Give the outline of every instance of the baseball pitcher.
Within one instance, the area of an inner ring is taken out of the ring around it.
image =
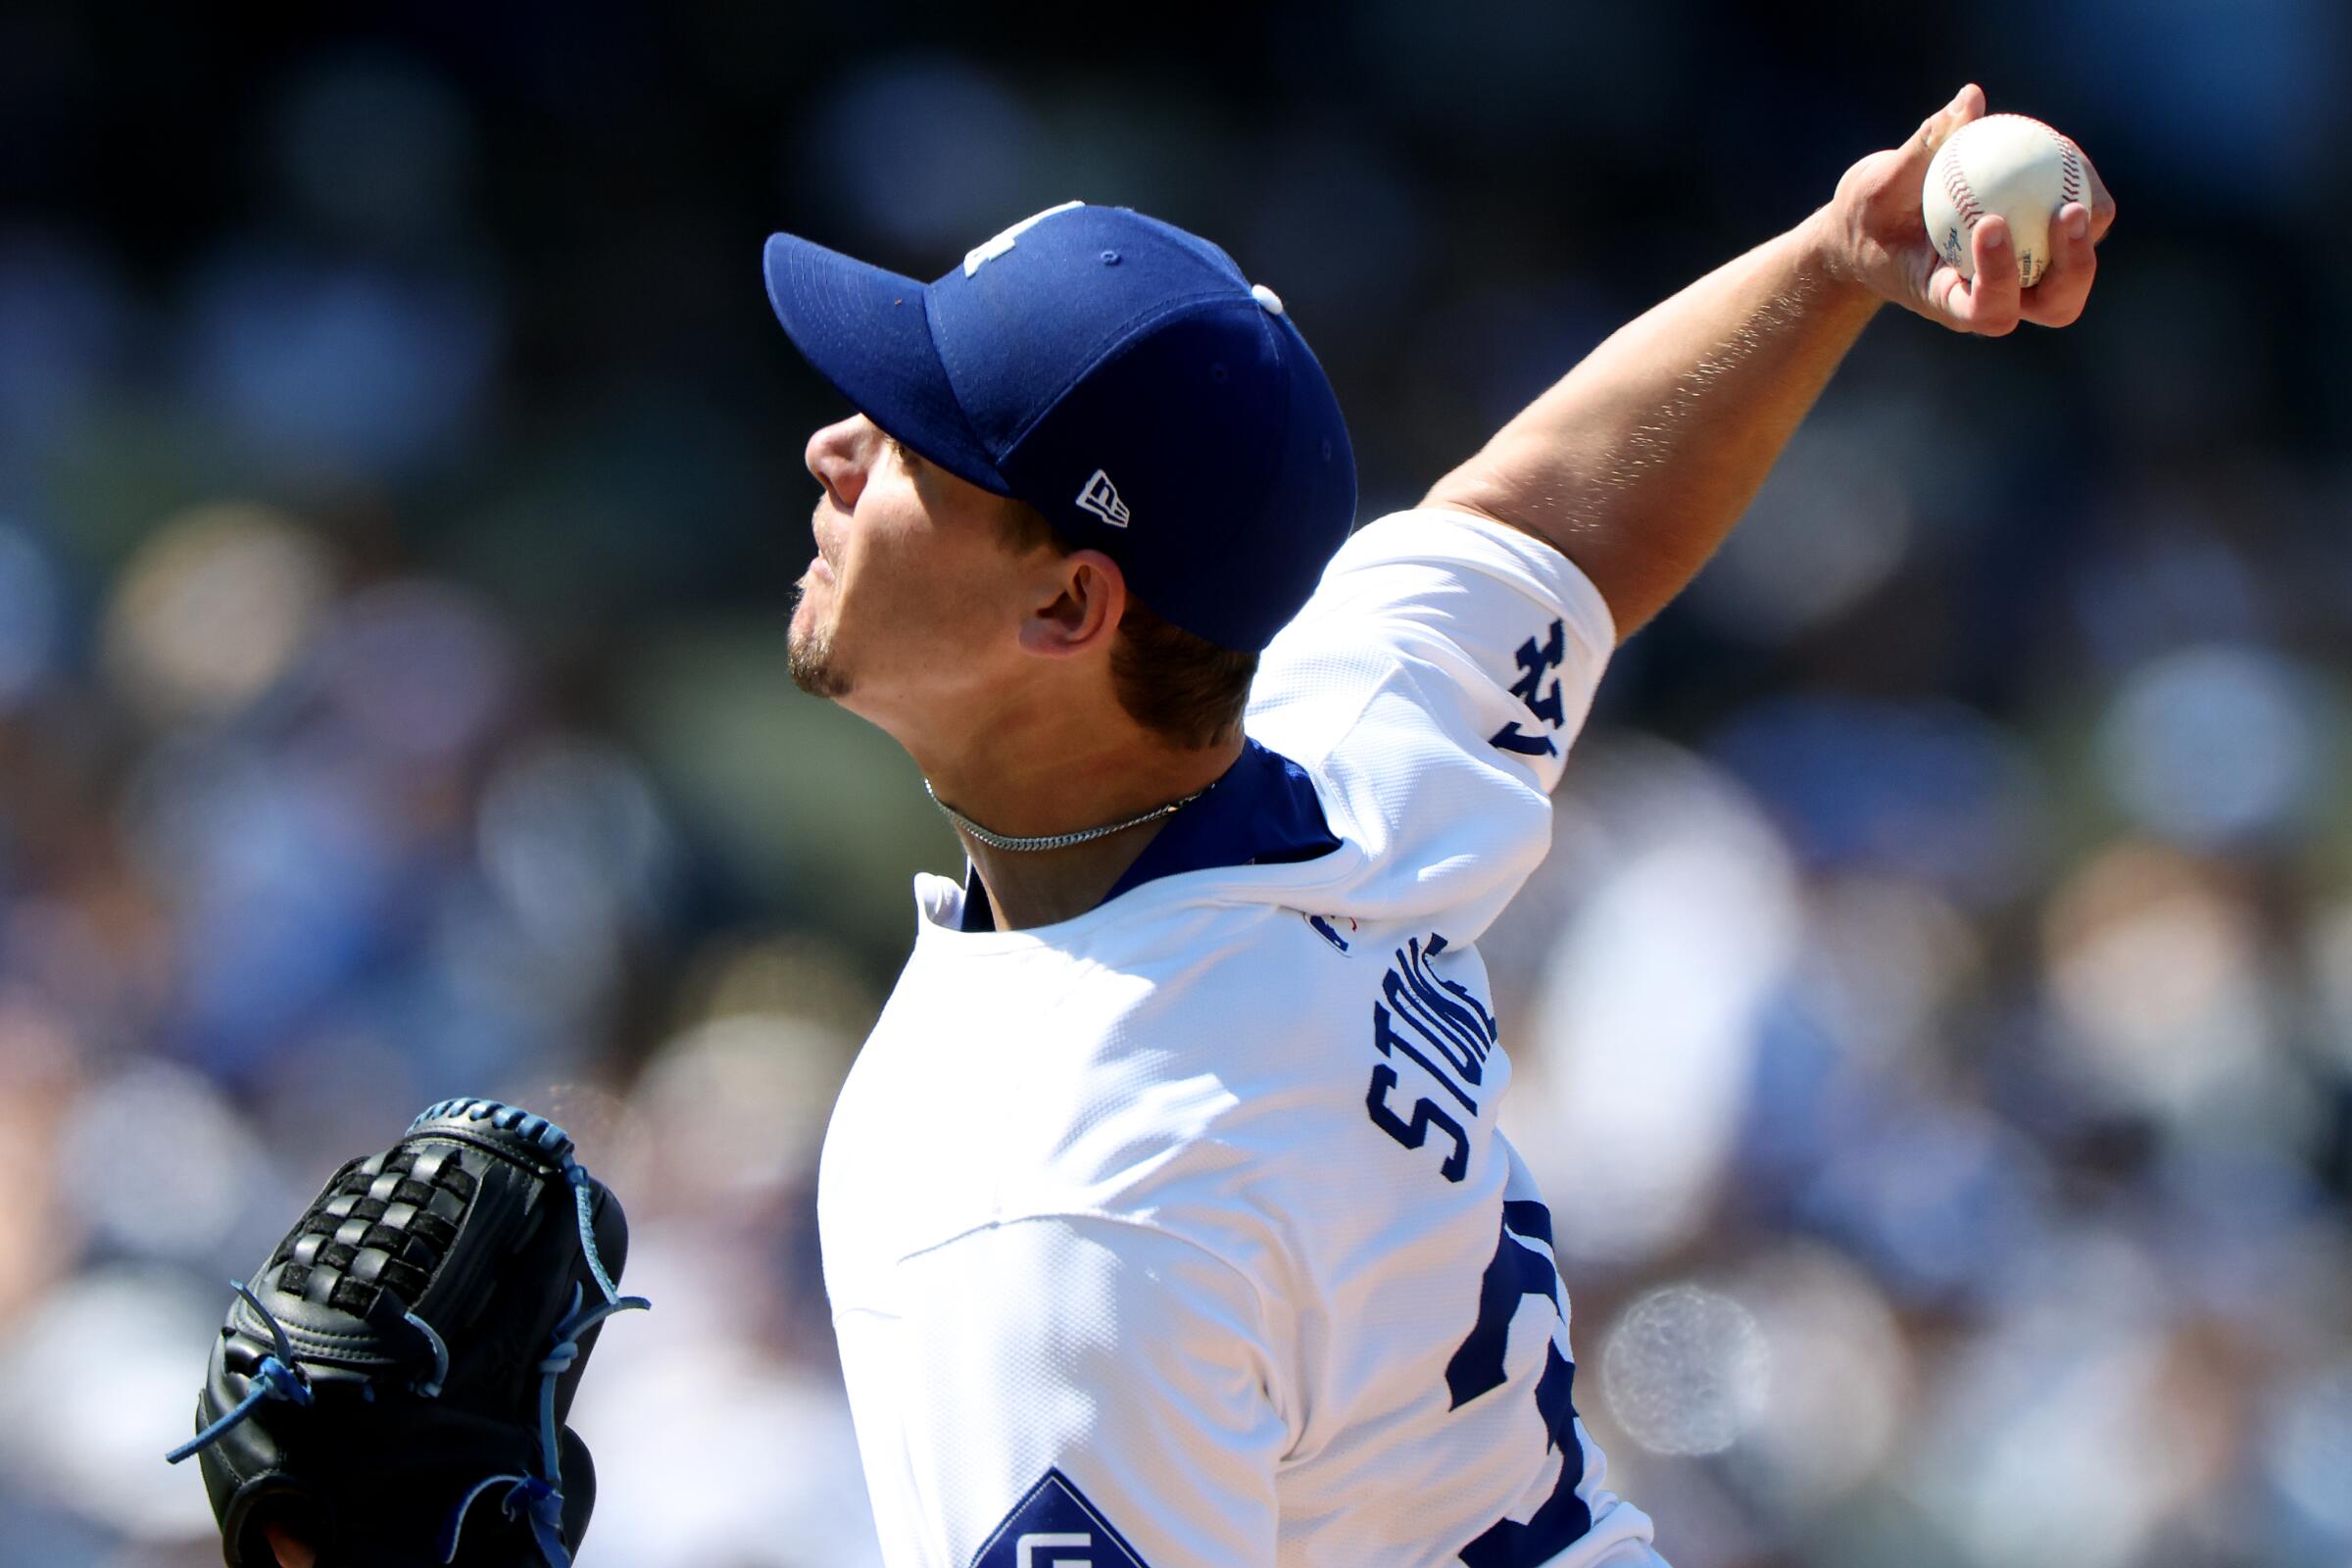
[[[1332,391],[1280,297],[1204,240],[1123,209],[1067,204],[1005,229],[927,285],[779,234],[765,252],[770,302],[799,351],[858,411],[809,439],[816,547],[791,629],[795,678],[883,727],[909,751],[970,852],[962,880],[918,879],[916,949],[840,1098],[823,1153],[819,1201],[827,1286],[886,1560],[903,1568],[1630,1564],[1654,1562],[1649,1519],[1603,1489],[1604,1465],[1578,1419],[1568,1316],[1546,1206],[1494,1121],[1511,1070],[1475,942],[1547,850],[1550,793],[1612,649],[1681,588],[1738,517],[1814,397],[1884,300],[1981,334],[2076,318],[2112,208],[2101,190],[2062,211],[2047,277],[2023,291],[2002,221],[1978,225],[1973,286],[1935,254],[1921,224],[1921,179],[1939,141],[1984,107],[1970,87],[1901,147],[1856,164],[1821,212],[1627,325],[1410,510],[1351,531],[1356,491],[1348,434]]]
[[[928,284],[780,234],[765,249],[768,296],[790,341],[855,411],[808,440],[815,546],[790,628],[795,682],[879,724],[911,754],[970,856],[961,878],[918,877],[915,950],[838,1101],[822,1156],[819,1202],[826,1281],[883,1554],[893,1568],[1590,1568],[1659,1564],[1650,1518],[1613,1494],[1584,1424],[1550,1214],[1495,1121],[1512,1070],[1476,942],[1546,852],[1552,791],[1612,650],[1681,589],[1732,526],[1839,361],[1886,301],[1979,335],[2076,319],[2114,206],[2098,181],[2058,213],[2042,279],[2024,289],[1999,217],[1976,224],[1971,282],[1936,253],[1922,224],[1921,181],[1939,143],[1985,108],[1971,86],[1896,147],[1855,163],[1820,211],[1625,325],[1407,511],[1355,526],[1354,460],[1336,397],[1282,298],[1205,240],[1126,209],[1066,203],[987,238]]]

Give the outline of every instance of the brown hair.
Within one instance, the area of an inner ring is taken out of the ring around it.
[[[1200,749],[1212,745],[1240,725],[1259,655],[1226,649],[1172,624],[1130,593],[1111,656],[1115,690],[1122,709],[1142,725],[1181,748]],[[1015,552],[1048,546],[1065,556],[1075,549],[1038,510],[1015,499],[1006,498],[1002,538]]]

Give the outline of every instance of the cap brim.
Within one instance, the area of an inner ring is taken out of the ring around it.
[[[769,301],[784,331],[813,368],[881,428],[924,458],[970,482],[1002,495],[1013,493],[960,410],[931,335],[926,285],[782,232],[765,242],[763,268]]]

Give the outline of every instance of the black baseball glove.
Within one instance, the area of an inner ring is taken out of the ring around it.
[[[388,1152],[342,1166],[249,1283],[238,1283],[197,1401],[195,1438],[168,1456],[172,1463],[197,1453],[230,1568],[272,1568],[262,1523],[281,1524],[314,1547],[320,1568],[567,1568],[594,1507],[594,1473],[587,1446],[563,1422],[605,1316],[650,1303],[616,1292],[628,1243],[620,1202],[577,1162],[564,1130],[532,1113],[487,1100],[450,1100],[428,1107]]]

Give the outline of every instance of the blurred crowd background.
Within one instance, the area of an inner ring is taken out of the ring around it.
[[[657,1309],[613,1326],[578,1409],[606,1479],[588,1559],[639,1568],[833,1568],[875,1561],[813,1247],[813,1165],[828,1102],[912,935],[908,874],[961,861],[896,748],[785,681],[788,589],[810,556],[805,435],[842,411],[770,322],[757,254],[777,226],[931,277],[1004,223],[1069,197],[1133,205],[1209,233],[1288,301],[1351,414],[1367,517],[1403,504],[1618,322],[1818,205],[1850,160],[1899,140],[1966,79],[2077,134],[2124,204],[2081,326],[1977,343],[1893,315],[1874,325],[1731,545],[1684,601],[1625,649],[1562,790],[1553,857],[1487,945],[1521,1083],[1507,1124],[1547,1184],[1574,1299],[1581,1409],[1679,1568],[2341,1565],[2352,1557],[2352,16],[2338,0],[2046,0],[2029,9],[1389,0],[1178,13],[866,5],[362,5],[226,22],[214,9],[62,2],[0,9],[0,1561],[36,1568],[193,1568],[219,1559],[195,1467],[167,1468],[225,1299],[329,1171],[445,1095],[507,1097],[566,1122],[634,1219],[629,1280]]]

